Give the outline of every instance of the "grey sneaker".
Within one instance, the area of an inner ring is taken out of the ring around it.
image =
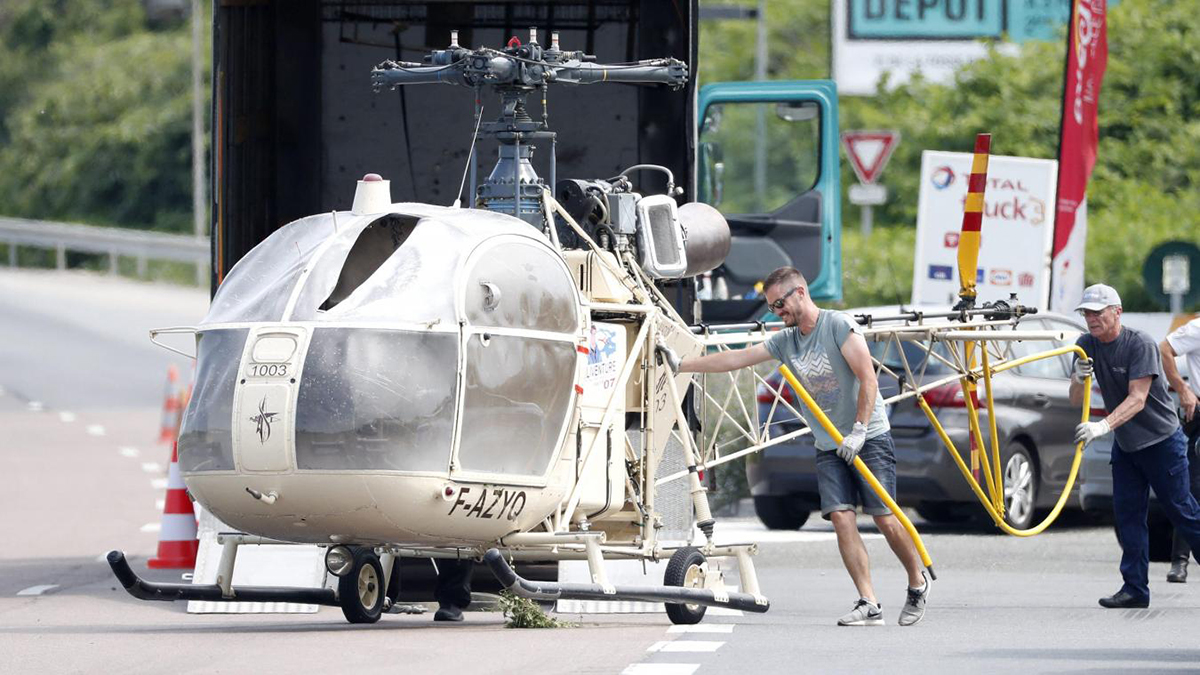
[[[839,626],[867,626],[884,625],[884,620],[881,609],[881,605],[874,604],[864,598],[860,598],[856,602],[852,610],[840,618],[837,622]]]
[[[926,607],[926,603],[929,593],[931,584],[926,573],[921,571],[926,581],[921,589],[908,588],[906,601],[899,615],[898,624],[902,626],[911,626],[922,620]]]

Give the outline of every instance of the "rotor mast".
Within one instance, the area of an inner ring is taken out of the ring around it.
[[[457,31],[452,32],[451,46],[425,55],[423,64],[385,61],[371,71],[375,92],[404,85],[440,83],[473,88],[478,91],[487,85],[500,96],[501,110],[496,121],[480,123],[473,145],[483,138],[494,138],[498,144],[497,161],[490,174],[477,187],[472,169],[471,189],[476,204],[482,208],[515,216],[545,231],[553,225],[545,221],[540,199],[547,186],[531,165],[536,141],[551,141],[550,184],[556,183],[555,132],[550,130],[544,105],[542,119],[536,121],[527,112],[527,99],[531,93],[544,90],[551,83],[580,85],[609,82],[640,84],[665,84],[677,90],[687,84],[688,64],[673,58],[648,60],[627,64],[597,64],[593,55],[559,50],[558,33],[552,33],[550,48],[543,48],[538,42],[536,28],[530,28],[530,42],[524,45],[514,36],[503,50],[486,48],[466,49],[457,44]]]

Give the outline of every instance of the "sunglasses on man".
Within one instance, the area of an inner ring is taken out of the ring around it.
[[[768,305],[775,310],[782,309],[787,299],[803,287],[797,286],[787,292],[782,296]]]

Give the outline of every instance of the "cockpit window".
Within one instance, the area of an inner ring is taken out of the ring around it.
[[[364,224],[360,222],[352,227],[342,226],[339,234],[311,264],[311,268],[287,320],[296,321],[320,320],[325,312],[339,304],[374,273],[398,249],[404,244],[419,219],[409,216],[391,214]]]
[[[234,469],[232,442],[232,415],[237,375],[248,333],[247,329],[204,330],[197,334],[197,368],[194,388],[189,404],[182,417],[178,445],[178,455],[181,472],[188,473],[208,471],[225,471]]]
[[[316,311],[312,318],[319,321],[352,321],[421,324],[431,326],[456,326],[452,287],[464,244],[472,235],[453,225],[427,218],[409,229],[403,244],[388,257],[364,280],[338,302],[324,311]],[[384,237],[385,246],[390,247],[390,231],[382,230],[370,237]],[[322,299],[334,292],[330,289]]]
[[[475,256],[465,281],[465,315],[473,326],[526,329],[571,334],[578,328],[578,310],[573,279],[557,257],[546,248],[511,239],[485,249]]]
[[[335,235],[334,220],[326,213],[290,223],[271,235],[252,250],[235,265],[218,289],[208,313],[202,323],[207,324],[253,321],[278,321],[284,318],[283,313],[299,279],[327,239]]]
[[[370,224],[361,232],[346,258],[335,286],[320,308],[323,312],[335,306],[347,297],[374,273],[392,254],[402,246],[417,225],[418,219],[410,216],[389,215]]]

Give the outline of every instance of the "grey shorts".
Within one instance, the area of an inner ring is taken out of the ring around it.
[[[816,457],[816,462],[822,517],[828,520],[833,511],[853,510],[861,503],[863,513],[874,516],[891,514],[890,510],[882,501],[858,471],[838,457],[835,451],[819,451]],[[859,456],[891,497],[895,500],[896,484],[894,445],[890,431],[865,441]]]

